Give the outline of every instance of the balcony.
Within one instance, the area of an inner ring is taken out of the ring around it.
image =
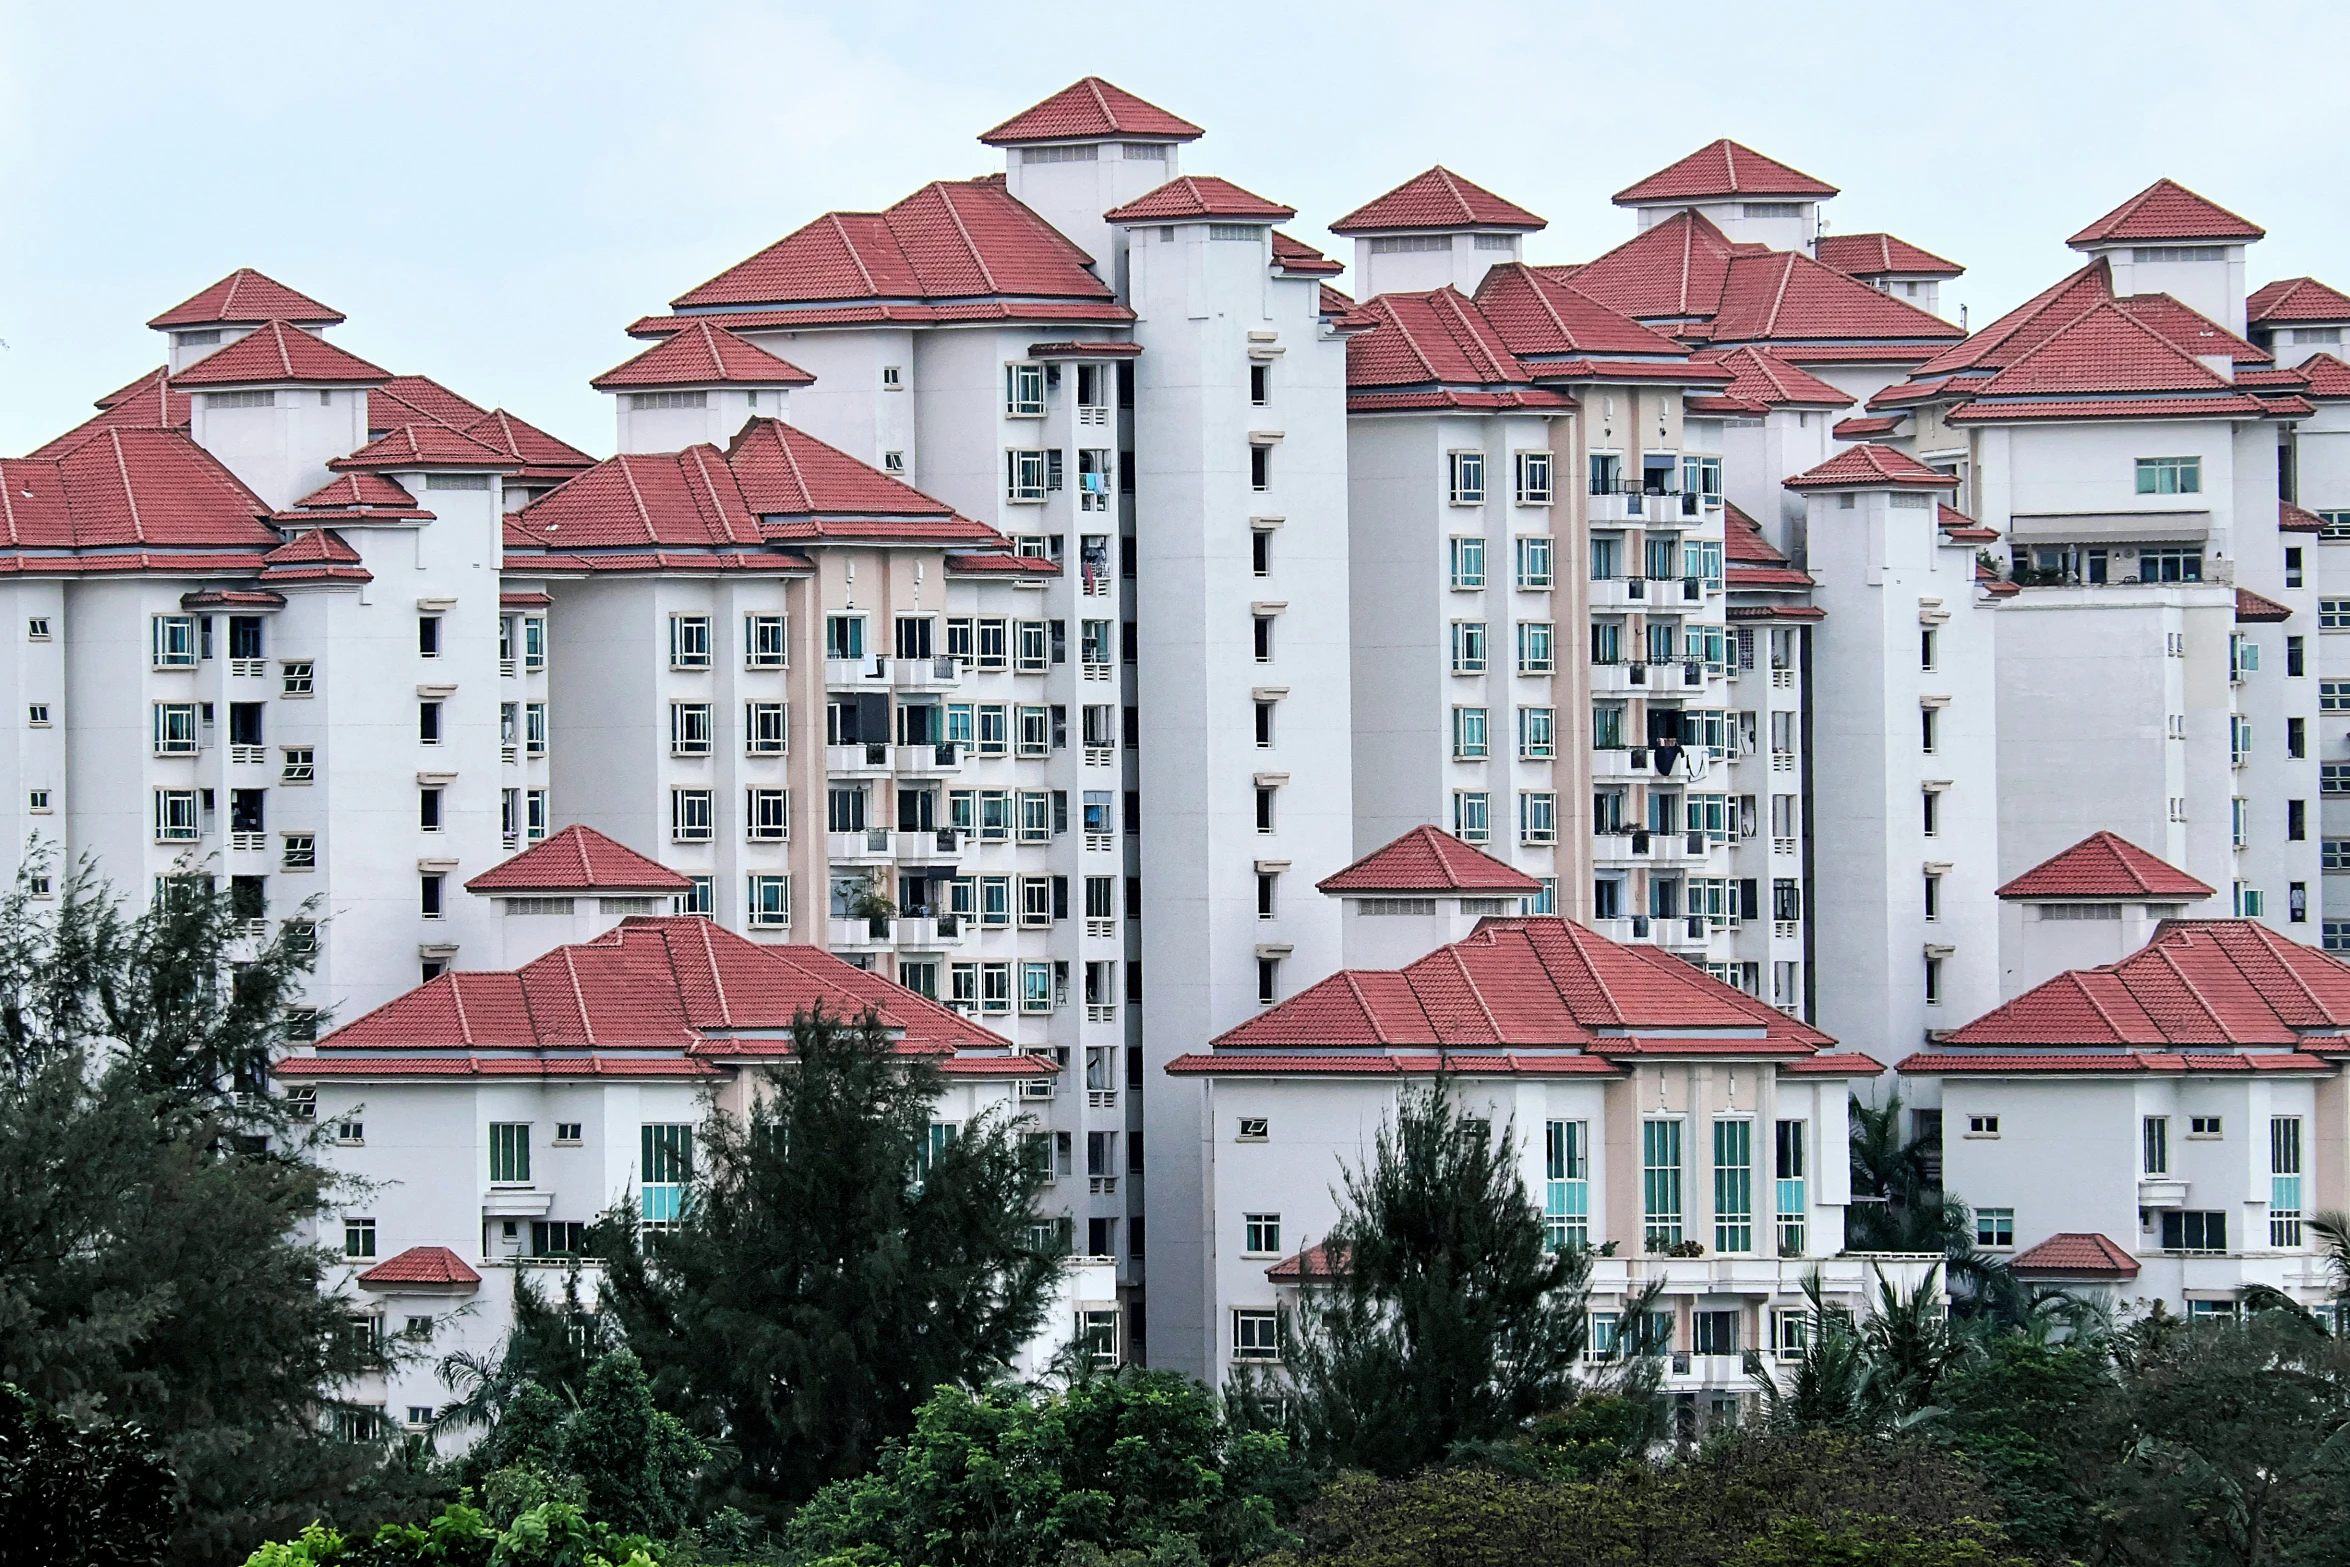
[[[1591,667],[1592,690],[1596,694],[1640,694],[1650,689],[1650,667],[1643,662],[1623,661],[1594,662]]]
[[[960,756],[958,747],[950,743],[903,745],[892,748],[892,769],[901,776],[925,777],[951,775],[959,770]]]
[[[901,830],[894,833],[892,848],[894,858],[903,863],[924,864],[956,861],[960,855],[960,837],[954,830]]]
[[[230,676],[236,678],[265,678],[267,674],[267,660],[262,658],[230,658],[228,662]]]
[[[1618,609],[1646,609],[1650,603],[1648,578],[1636,576],[1593,577],[1590,581],[1590,607],[1595,610]]]
[[[938,657],[934,658],[901,658],[895,661],[890,672],[892,686],[901,691],[946,691],[958,686],[960,677],[959,666],[954,658]],[[828,680],[831,679],[831,664],[828,660]]]
[[[1619,830],[1611,832],[1603,829],[1594,834],[1595,858],[1606,864],[1645,864],[1668,867],[1702,868],[1716,846],[1709,841],[1705,833],[1654,834],[1643,830]]]
[[[842,659],[828,658],[823,662],[827,687],[833,689],[869,688],[877,683],[887,683],[890,678],[890,661],[886,656],[876,655],[863,659]]]
[[[961,945],[968,922],[958,916],[905,913],[896,920],[896,943],[901,950],[920,951],[947,950]]]
[[[851,744],[847,745],[828,745],[825,749],[827,772],[833,775],[866,776],[885,776],[891,771],[892,748],[885,744]]]
[[[894,834],[886,829],[876,828],[862,831],[834,832],[827,833],[827,850],[829,859],[836,864],[884,864],[892,860]]]
[[[834,949],[848,949],[866,951],[879,950],[889,946],[892,938],[892,926],[898,922],[891,919],[846,918],[835,916],[828,920],[828,946]]]
[[[231,744],[228,748],[228,760],[233,765],[267,765],[267,747],[259,745]]]

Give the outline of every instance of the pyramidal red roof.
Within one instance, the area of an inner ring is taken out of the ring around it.
[[[507,518],[508,549],[582,551],[626,550],[619,559],[632,567],[658,566],[663,551],[760,550],[765,544],[756,518],[747,506],[723,453],[706,443],[676,453],[619,455],[605,460]],[[593,562],[577,556],[584,569]]]
[[[1422,825],[1317,883],[1323,892],[1470,892],[1533,894],[1541,891],[1540,881],[1432,826]]]
[[[2132,1050],[2262,1048],[2290,1051],[2350,1026],[2350,967],[2314,947],[2297,944],[2255,920],[2167,920],[2146,947],[2115,964],[2061,974],[1945,1036],[1945,1044],[1963,1047],[2092,1047]]]
[[[379,1288],[392,1285],[478,1286],[482,1277],[450,1249],[439,1246],[420,1246],[407,1249],[359,1274],[355,1281],[363,1287]]]
[[[747,422],[728,448],[725,459],[747,508],[758,516],[769,537],[780,539],[883,536],[904,541],[927,541],[975,546],[1004,546],[1009,542],[992,528],[960,516],[949,506],[778,419],[758,418]]]
[[[469,880],[465,885],[473,892],[601,892],[682,893],[692,890],[691,879],[589,828],[574,824]]]
[[[1317,249],[1276,229],[1271,235],[1272,252],[1275,264],[1288,272],[1318,276],[1335,276],[1346,270],[1343,263],[1333,260]]]
[[[518,477],[526,479],[563,479],[592,467],[596,459],[501,408],[492,410],[460,428],[462,435],[511,456],[524,465]]]
[[[384,470],[451,468],[510,470],[516,465],[509,455],[447,426],[438,424],[401,425],[356,451],[326,464],[331,471]]]
[[[1477,308],[1513,352],[1529,356],[1570,355],[1630,355],[1683,357],[1685,346],[1599,301],[1573,283],[1560,280],[1524,263],[1502,263],[1488,269],[1475,294]]]
[[[1472,302],[1450,286],[1429,292],[1386,294],[1369,301],[1359,312],[1372,329],[1351,336],[1346,344],[1349,391],[1398,387],[1491,390],[1531,389],[1531,377]]]
[[[404,424],[438,422],[462,429],[487,411],[429,378],[416,375],[396,375],[369,390],[369,422],[372,431],[386,431]]]
[[[2254,291],[2247,301],[2247,319],[2254,324],[2274,324],[2308,322],[2350,322],[2350,297],[2312,278],[2304,277],[2273,281]]]
[[[127,546],[234,551],[233,564],[257,563],[256,551],[275,547],[279,535],[263,521],[270,509],[210,453],[179,432],[116,427],[101,430],[55,458],[5,460],[0,466],[0,546],[48,550],[117,549]],[[71,557],[48,568],[76,569]]]
[[[1343,236],[1377,231],[1500,228],[1531,232],[1547,227],[1544,219],[1441,166],[1435,166],[1330,224],[1329,232]]]
[[[2214,356],[2228,357],[2236,365],[2273,366],[2274,355],[2226,329],[2167,293],[2122,296],[2115,303],[2133,318],[2187,353],[2198,358]]]
[[[171,389],[166,372],[160,369],[100,400],[101,413],[27,454],[30,459],[47,460],[64,455],[106,429],[122,429],[187,431],[191,421],[191,394]]]
[[[2060,1232],[2015,1256],[2008,1264],[2009,1271],[2024,1277],[2085,1278],[2124,1280],[2137,1276],[2141,1265],[2128,1251],[2102,1234],[2091,1232]]]
[[[1963,274],[1965,268],[1886,232],[1820,235],[1814,244],[1814,258],[1838,271],[1859,278],[1893,275],[1906,276],[1956,277]]]
[[[293,507],[272,518],[281,525],[316,527],[323,522],[350,521],[432,520],[434,513],[418,507],[412,495],[397,483],[377,472],[354,472],[343,475],[296,501]]]
[[[371,386],[389,379],[391,374],[284,321],[272,320],[176,374],[171,383],[175,388],[252,385],[289,382]]]
[[[218,325],[259,325],[273,320],[309,325],[335,325],[347,319],[342,313],[302,295],[249,267],[239,269],[146,323],[154,329],[195,328]]]
[[[2232,383],[2114,301],[2094,305],[1976,389],[1986,396],[2059,394],[2229,391]]]
[[[2164,177],[2069,238],[2067,245],[2076,248],[2130,241],[2256,241],[2264,237],[2264,229]]]
[[[1788,557],[1767,541],[1753,519],[1733,504],[1724,502],[1725,560],[1748,565],[1779,566],[1787,565]]]
[[[789,387],[814,384],[814,375],[705,320],[698,320],[664,340],[590,381],[593,389],[611,391],[642,387],[691,387],[736,384]]]
[[[1863,443],[1846,449],[1813,468],[1783,481],[1786,489],[1887,488],[1956,489],[1958,480],[1924,465],[1901,451],[1874,443]]]
[[[1724,137],[1615,194],[1615,205],[1636,205],[1676,200],[1739,196],[1829,198],[1839,193],[1836,188]]]
[[[1105,220],[1116,223],[1214,218],[1284,221],[1296,215],[1295,209],[1264,199],[1219,176],[1182,176],[1104,214]]]
[[[1735,379],[1717,395],[1757,412],[1780,406],[1842,408],[1854,401],[1853,395],[1764,350],[1750,345],[1727,351],[1713,351],[1697,356],[1701,362],[1712,362],[1732,372]]]
[[[2002,898],[2116,898],[2175,897],[2198,900],[2213,895],[2214,889],[2110,831],[2098,831],[1998,888],[1995,894]]]
[[[2305,395],[2314,398],[2350,398],[2350,364],[2331,354],[2321,352],[2311,356],[2296,367],[2306,379]]]
[[[1191,141],[1204,134],[1204,130],[1098,77],[1087,76],[980,135],[979,139],[985,145],[1004,146],[1030,142],[1064,141],[1129,137],[1159,140]]]
[[[305,582],[367,582],[373,580],[358,552],[333,530],[315,525],[293,534],[286,543],[266,553],[258,580],[272,585]]]

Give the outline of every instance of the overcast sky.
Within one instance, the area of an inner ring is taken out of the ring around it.
[[[2175,178],[2270,230],[2251,255],[2251,282],[2310,273],[2350,287],[2350,110],[2323,83],[2350,47],[2350,6],[1967,4],[1962,6],[1365,4],[1310,11],[1273,4],[683,4],[63,4],[0,0],[0,453],[25,451],[86,416],[92,399],[162,360],[162,339],[140,323],[243,264],[347,312],[334,340],[395,371],[426,373],[600,454],[612,448],[611,413],[585,380],[632,352],[621,326],[827,209],[882,207],[926,181],[1001,168],[975,134],[1083,74],[1099,74],[1209,129],[1183,162],[1299,208],[1293,233],[1327,245],[1321,224],[1438,161],[1549,218],[1528,259],[1582,261],[1632,233],[1607,194],[1724,134],[1841,187],[1827,214],[1834,231],[1889,230],[1969,267],[1942,298],[1982,323],[2069,269],[2062,238],[2161,175]]]

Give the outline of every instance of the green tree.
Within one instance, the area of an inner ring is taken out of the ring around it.
[[[788,1533],[792,1559],[899,1563],[906,1567],[1040,1567],[1066,1560],[1248,1562],[1285,1540],[1278,1519],[1302,1499],[1304,1484],[1281,1436],[1226,1427],[1206,1389],[1173,1373],[1128,1370],[1116,1376],[1082,1377],[1060,1394],[1000,1386],[977,1393],[942,1387],[920,1408],[913,1434],[888,1446],[872,1474],[829,1486],[801,1510]]]
[[[2017,1332],[1991,1336],[1979,1357],[1952,1377],[1946,1391],[1952,1442],[1973,1461],[2000,1500],[2017,1543],[2046,1556],[2085,1556],[2092,1542],[2087,1531],[2094,1497],[2113,1450],[2106,1402],[2116,1380],[2113,1363],[2102,1340],[2089,1334],[2055,1342],[2047,1336]]]
[[[674,1232],[647,1234],[626,1204],[610,1214],[598,1242],[609,1258],[603,1299],[652,1377],[656,1398],[724,1446],[714,1498],[775,1518],[828,1482],[864,1472],[888,1440],[911,1431],[916,1407],[939,1385],[980,1386],[998,1374],[1040,1326],[1065,1257],[1033,1211],[1045,1174],[1022,1148],[1023,1121],[991,1111],[952,1133],[932,1126],[942,1075],[926,1057],[901,1053],[871,1015],[853,1024],[817,1013],[795,1020],[791,1063],[767,1074],[744,1118],[714,1112],[704,1124],[689,1205]]]
[[[126,915],[86,862],[62,880],[55,902],[31,898],[29,875],[48,871],[37,859],[0,903],[0,1376],[78,1423],[135,1422],[151,1434],[175,1476],[181,1505],[172,1554],[190,1562],[240,1554],[266,1531],[297,1526],[327,1506],[365,1507],[368,1489],[400,1484],[375,1444],[324,1435],[320,1401],[383,1358],[370,1339],[349,1330],[350,1303],[323,1290],[330,1254],[301,1240],[331,1214],[332,1180],[311,1154],[315,1131],[260,1090],[313,957],[310,941],[284,931],[257,942],[241,932],[242,910],[193,869],[171,880],[143,913]]]
[[[170,1471],[137,1427],[106,1426],[85,1430],[39,1407],[19,1390],[0,1383],[0,1538],[11,1558],[56,1567],[138,1567],[163,1561],[173,1523],[174,1485]]]
[[[1523,1189],[1514,1134],[1464,1116],[1444,1079],[1401,1095],[1395,1120],[1380,1131],[1369,1164],[1344,1172],[1339,1215],[1323,1245],[1328,1270],[1307,1282],[1286,1355],[1294,1425],[1303,1452],[1319,1463],[1397,1475],[1442,1459],[1459,1444],[1504,1440],[1519,1434],[1536,1415],[1570,1404],[1580,1390],[1576,1372],[1586,1344],[1588,1254],[1580,1249],[1547,1250],[1542,1220]]]

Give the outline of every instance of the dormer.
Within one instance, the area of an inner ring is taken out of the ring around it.
[[[723,445],[752,418],[787,419],[786,401],[791,388],[814,384],[814,375],[707,321],[695,321],[660,343],[593,379],[589,385],[615,397],[618,452],[676,452],[697,444]]]
[[[2264,229],[2167,179],[2161,179],[2067,240],[2069,247],[2109,262],[2115,297],[2166,293],[2241,337],[2247,329],[2245,265],[2247,247],[2264,236]]]
[[[168,368],[175,374],[271,322],[279,321],[316,337],[346,319],[343,314],[278,283],[250,268],[241,268],[146,323],[169,336]]]
[[[1965,268],[1885,232],[1850,234],[1823,234],[1816,239],[1815,260],[1931,314],[1939,314],[1939,288],[1943,281],[1962,275]]]
[[[383,517],[381,526],[430,530],[432,543],[419,539],[413,558],[419,569],[430,560],[473,559],[500,538],[503,512],[502,482],[523,466],[515,458],[444,425],[403,425],[328,465],[338,476],[377,475],[424,504],[416,520]]]
[[[245,333],[230,345],[211,352],[171,378],[169,389],[191,395],[191,436],[274,509],[282,509],[329,480],[328,462],[367,443],[367,389],[390,379],[390,373],[282,321],[270,321]]]
[[[979,136],[981,143],[1004,150],[1006,189],[1093,258],[1095,275],[1123,294],[1122,232],[1104,216],[1179,177],[1179,147],[1204,135],[1204,130],[1099,78],[1086,77]]]
[[[1438,165],[1329,225],[1333,234],[1354,239],[1354,279],[1358,299],[1367,300],[1386,293],[1416,293],[1451,287],[1472,295],[1493,265],[1521,262],[1523,236],[1547,227],[1544,219]]]
[[[1641,232],[1685,210],[1701,213],[1731,241],[1812,254],[1821,226],[1820,205],[1838,194],[1837,188],[1725,138],[1717,141],[1615,194],[1613,204],[1634,210]]]
[[[1524,914],[1527,900],[1543,892],[1540,881],[1431,826],[1421,826],[1317,883],[1318,890],[1342,900],[1342,965],[1349,969],[1400,968],[1473,932],[1481,919]]]
[[[690,879],[588,827],[571,825],[465,883],[468,892],[493,901],[499,911],[497,964],[516,968],[560,946],[592,941],[631,915],[672,914],[677,898],[694,890]]]
[[[2345,340],[2350,338],[2350,297],[2312,278],[2303,277],[2269,282],[2247,299],[2247,338],[2273,354],[2279,368],[2292,368],[2321,353],[2342,357]]]
[[[2192,913],[2216,894],[2211,887],[2113,833],[2101,830],[1996,889],[2000,904],[2001,999],[2013,999],[2068,970],[2089,969],[2120,962],[2152,940],[2163,921]]]

